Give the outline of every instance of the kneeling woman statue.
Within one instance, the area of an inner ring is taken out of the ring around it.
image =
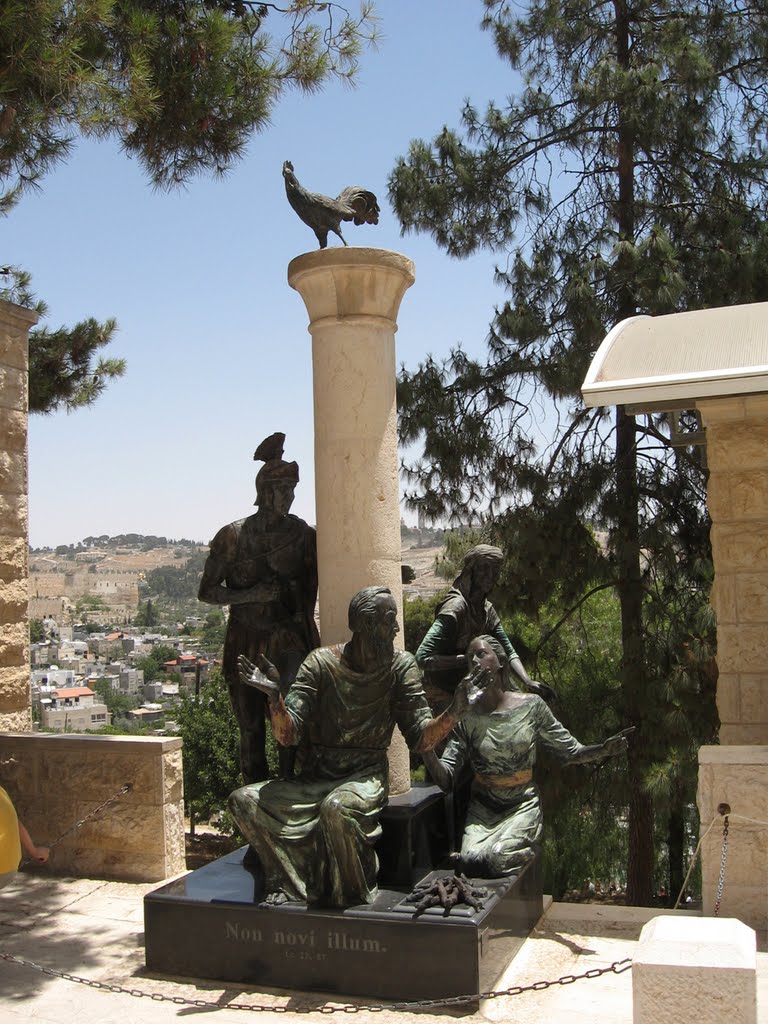
[[[466,823],[456,866],[469,876],[491,878],[516,874],[537,853],[542,829],[542,816],[538,790],[532,776],[537,744],[541,743],[565,763],[582,763],[596,761],[623,753],[627,748],[626,730],[598,745],[586,746],[578,742],[555,717],[540,696],[515,690],[511,687],[505,656],[499,643],[491,636],[480,636],[469,643],[467,655],[468,664],[489,670],[491,681],[473,703],[472,712],[457,725],[441,758],[430,752],[421,754],[427,769],[440,787],[448,792],[465,767],[470,766],[474,774]]]

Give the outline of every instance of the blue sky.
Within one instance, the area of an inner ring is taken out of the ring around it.
[[[154,193],[139,167],[110,143],[80,142],[72,159],[51,172],[38,193],[26,196],[5,221],[1,260],[32,271],[34,292],[49,303],[51,328],[87,317],[116,317],[120,328],[107,354],[126,357],[128,370],[90,410],[31,418],[29,447],[30,541],[33,546],[73,543],[91,534],[135,532],[208,541],[220,525],[250,513],[254,495],[254,448],[276,429],[286,432],[286,458],[298,460],[301,474],[293,512],[314,523],[311,350],[302,298],[286,284],[286,267],[293,257],[316,247],[314,236],[287,205],[281,173],[283,159],[292,159],[299,181],[312,190],[335,195],[347,184],[360,184],[377,193],[383,211],[378,227],[346,227],[347,242],[401,251],[416,262],[416,282],[402,301],[397,338],[397,362],[413,368],[429,353],[442,357],[459,341],[469,352],[482,352],[492,309],[504,296],[493,284],[494,255],[487,253],[465,261],[449,260],[427,236],[402,236],[386,198],[386,180],[395,161],[414,137],[432,137],[444,124],[457,125],[463,100],[501,100],[516,88],[512,72],[496,56],[489,33],[481,32],[482,0],[378,0],[381,34],[378,51],[367,51],[355,90],[335,83],[316,96],[289,95],[275,108],[272,127],[254,138],[247,155],[224,179],[198,179],[182,192]]]

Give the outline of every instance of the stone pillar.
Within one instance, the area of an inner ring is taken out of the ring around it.
[[[724,817],[723,804],[728,807],[729,827],[725,879],[720,910],[721,916],[737,918],[762,934],[768,929],[768,825],[768,746],[742,745],[738,746],[704,746],[700,748],[697,801],[703,838],[701,851],[703,912],[706,916],[714,913],[722,855]]]
[[[756,944],[754,931],[738,921],[725,919],[702,920],[689,917],[658,916],[643,927],[633,960],[632,971],[634,1024],[718,1024],[726,1020],[733,1024],[757,1024]]]
[[[31,729],[31,717],[29,683],[28,559],[27,417],[28,413],[28,332],[38,319],[37,313],[11,303],[0,301],[0,729],[23,731]]]
[[[413,262],[398,253],[370,248],[344,247],[314,251],[291,260],[288,270],[288,283],[300,293],[309,314],[313,359],[316,513],[318,549],[320,634],[324,645],[348,639],[347,614],[350,597],[362,587],[379,584],[390,588],[397,602],[402,630],[402,607],[399,472],[396,427],[396,374],[394,337],[401,298],[416,278]],[[390,791],[403,793],[408,787],[407,754],[400,738],[400,754],[390,756]]]
[[[720,744],[768,744],[768,523],[768,394],[698,401],[707,434],[707,456],[710,473],[707,502],[712,522],[711,536],[715,576],[711,601],[717,616],[718,710],[721,722]]]
[[[706,399],[697,402],[706,429],[709,475],[707,503],[712,521],[711,536],[715,571],[711,602],[717,618],[717,703],[720,720],[720,746],[700,748],[698,801],[702,834],[702,881],[704,914],[712,914],[721,861],[723,820],[717,809],[725,803],[730,807],[728,856],[721,912],[763,931],[768,925],[768,827],[760,823],[768,821],[768,621],[768,394]]]

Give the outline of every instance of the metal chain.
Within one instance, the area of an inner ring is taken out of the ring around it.
[[[578,975],[570,974],[551,981],[540,981],[530,984],[472,995],[410,1001],[385,1004],[343,1004],[318,1007],[310,1006],[253,1004],[233,1002],[225,1004],[226,1009],[276,1013],[327,1014],[339,1013],[380,1012],[388,1010],[404,1011],[471,1004],[484,1000],[518,995],[531,991],[542,991],[558,985],[568,985],[580,980],[596,978],[608,973],[621,974],[633,964],[630,957],[605,967],[592,969]],[[107,992],[179,1005],[219,1010],[223,1009],[222,1002],[153,993],[90,979],[48,968],[5,952],[0,951],[0,960],[36,970],[46,975]]]
[[[728,843],[729,823],[729,815],[725,814],[724,819],[721,860],[714,907],[713,916],[716,917],[719,915],[720,907],[724,889]]]
[[[127,783],[122,786],[120,790],[93,810],[83,818],[78,821],[47,846],[49,850],[55,848],[65,838],[73,832],[82,827],[85,823],[93,818],[104,809],[122,796],[130,792],[133,787],[133,783]]]
[[[319,1014],[371,1012],[381,1012],[387,1010],[409,1010],[473,1004],[480,1000],[519,995],[529,991],[542,991],[554,986],[571,984],[579,980],[596,978],[608,973],[621,974],[633,964],[630,957],[605,967],[591,969],[579,975],[568,974],[551,981],[544,980],[523,986],[515,986],[502,990],[488,991],[473,995],[417,1000],[386,1004],[346,1004],[318,1007],[228,1003],[226,1008],[257,1012]],[[222,1006],[220,1002],[147,992],[86,978],[40,965],[0,950],[0,960],[29,968],[49,976],[99,990],[178,1005],[220,1010]],[[49,845],[50,850],[65,838],[122,796],[132,791],[132,783],[127,783],[115,794],[73,825]],[[721,884],[724,877],[725,851],[721,871]],[[726,817],[724,848],[727,843],[727,821]]]

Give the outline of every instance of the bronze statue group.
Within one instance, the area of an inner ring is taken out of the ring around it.
[[[436,618],[415,655],[394,649],[398,629],[396,601],[387,587],[371,586],[353,595],[349,607],[350,641],[334,647],[320,647],[313,616],[317,587],[315,530],[289,512],[298,478],[298,466],[282,461],[284,434],[275,434],[260,445],[254,457],[266,461],[256,478],[258,512],[221,530],[213,540],[200,587],[200,600],[230,607],[223,661],[224,674],[241,735],[241,768],[245,785],[230,796],[230,808],[262,873],[266,902],[298,901],[317,906],[342,907],[373,902],[377,894],[375,842],[380,834],[379,816],[388,799],[388,748],[396,724],[411,750],[420,754],[433,780],[447,792],[469,771],[471,782],[460,849],[452,854],[452,864],[471,877],[494,878],[516,874],[537,854],[543,818],[533,771],[538,744],[545,746],[566,763],[595,761],[622,753],[627,745],[622,733],[592,747],[580,744],[548,709],[555,691],[528,676],[488,598],[497,581],[503,555],[499,548],[479,544],[465,555],[461,572],[436,611]],[[281,750],[281,779],[267,779],[264,715],[268,714]]]

